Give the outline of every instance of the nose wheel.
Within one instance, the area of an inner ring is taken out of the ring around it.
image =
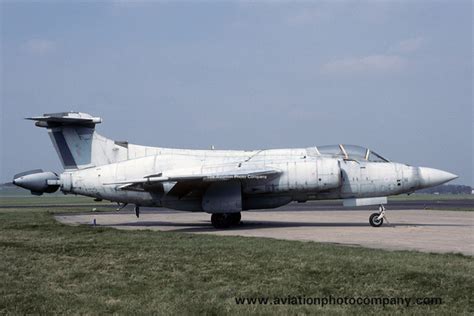
[[[369,222],[372,227],[379,227],[383,225],[384,219],[389,223],[385,213],[386,210],[384,206],[380,204],[379,208],[379,212],[375,213],[372,213],[369,218]]]

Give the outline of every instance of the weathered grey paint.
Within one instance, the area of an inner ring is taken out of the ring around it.
[[[56,136],[52,139],[63,161],[65,156],[74,160],[75,166],[65,163],[65,170],[59,177],[62,192],[84,195],[118,202],[149,206],[159,206],[188,211],[205,211],[211,213],[230,212],[251,209],[274,208],[296,200],[302,202],[315,199],[346,199],[373,198],[412,192],[421,188],[437,185],[457,178],[453,174],[435,169],[415,167],[384,160],[368,149],[345,145],[321,147],[321,152],[315,147],[306,148],[245,151],[225,150],[190,150],[140,146],[111,140],[99,135],[93,127],[102,120],[83,113],[72,112],[34,118],[40,125],[64,138],[64,142],[58,142]],[[378,202],[382,199],[367,199],[358,203]],[[374,161],[367,160],[373,153]]]

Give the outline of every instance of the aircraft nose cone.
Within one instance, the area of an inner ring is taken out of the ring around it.
[[[458,178],[458,176],[449,172],[437,169],[423,167],[419,167],[420,184],[424,187],[429,187],[436,186],[441,184],[452,180]]]

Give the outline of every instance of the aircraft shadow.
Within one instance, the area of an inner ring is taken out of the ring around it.
[[[254,229],[275,228],[320,227],[370,227],[368,223],[354,222],[326,222],[322,223],[318,222],[294,222],[272,221],[243,221],[239,225],[224,229],[217,229],[213,227],[209,221],[176,223],[172,222],[150,221],[145,221],[141,222],[134,222],[114,224],[99,225],[99,226],[122,227],[175,227],[177,228],[170,231],[185,232],[213,232],[221,230],[224,231],[234,231]],[[421,224],[399,223],[395,223],[393,224],[385,224],[379,229],[399,227],[455,227],[470,226],[463,224]]]

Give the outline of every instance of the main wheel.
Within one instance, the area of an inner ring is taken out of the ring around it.
[[[239,225],[241,220],[241,213],[239,212],[237,213],[233,213],[229,214],[230,216],[231,225]]]
[[[383,218],[379,219],[377,218],[381,215],[378,213],[374,213],[370,215],[369,220],[370,225],[374,227],[380,227],[383,223]]]
[[[211,221],[212,225],[216,228],[228,228],[231,224],[231,217],[228,215],[230,214],[220,213],[216,213],[211,215]]]

